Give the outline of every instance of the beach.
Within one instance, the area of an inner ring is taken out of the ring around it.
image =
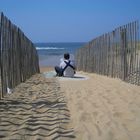
[[[68,103],[68,107],[71,115],[72,125],[74,127],[76,138],[78,140],[135,140],[139,140],[140,136],[140,87],[126,83],[118,79],[115,79],[104,76],[99,75],[80,72],[84,76],[90,77],[86,80],[70,80],[60,81],[60,86],[62,91],[64,91]]]
[[[6,1],[2,0],[0,5],[1,9],[0,14],[0,140],[140,140],[140,27],[139,21],[140,17],[140,1],[136,0],[130,1],[103,1],[86,0],[78,1],[74,0],[68,1],[43,1],[21,1],[13,0]]]
[[[100,75],[82,72],[77,72],[77,75],[81,75],[74,78],[64,78],[58,77],[46,78],[43,73],[47,73],[53,71],[53,67],[41,67],[41,74],[34,75],[30,79],[16,87],[12,94],[8,94],[5,99],[7,104],[0,100],[0,107],[1,111],[0,114],[1,118],[0,129],[1,129],[0,133],[1,139],[19,138],[32,139],[53,139],[57,138],[67,140],[65,139],[88,140],[139,140],[140,136],[140,87],[130,84],[124,82],[118,79],[115,79]]]
[[[65,100],[64,93],[60,91],[60,86],[58,81],[54,78],[52,78],[46,79],[42,73],[41,74],[37,74],[26,80],[26,82],[20,84],[15,88],[11,94],[7,94],[3,100],[0,100],[0,139],[3,140],[17,139],[22,140],[48,140],[57,139],[68,140],[74,138],[75,138],[74,131],[72,127],[71,125],[70,127],[70,114]]]

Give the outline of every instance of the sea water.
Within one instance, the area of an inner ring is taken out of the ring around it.
[[[64,53],[69,53],[72,61],[73,59],[74,61],[74,57],[76,52],[78,48],[82,47],[87,43],[83,42],[78,42],[74,43],[35,43],[35,46],[37,50],[39,58],[39,65],[42,66],[54,66],[59,65],[60,61],[63,57]]]

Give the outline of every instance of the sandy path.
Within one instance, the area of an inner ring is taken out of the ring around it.
[[[80,72],[84,75],[91,77],[87,80],[65,80],[67,81],[60,80],[61,90],[65,92],[67,101],[68,101],[68,106],[70,110],[72,122],[72,126],[73,126],[76,133],[76,140],[140,140],[140,87],[126,83],[118,79],[114,79],[94,74],[89,74]]]
[[[60,86],[55,78],[48,79],[44,78],[41,74],[39,74],[32,77],[24,83],[23,83],[16,87],[13,94],[9,94],[4,100],[0,100],[0,140],[40,140],[62,139],[66,140],[69,139],[74,138],[74,132],[72,128],[69,124],[70,118],[70,114],[65,100],[63,94],[64,93],[60,91]]]

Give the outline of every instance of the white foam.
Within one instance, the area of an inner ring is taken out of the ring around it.
[[[52,47],[36,47],[37,50],[53,50],[66,49],[64,48]]]

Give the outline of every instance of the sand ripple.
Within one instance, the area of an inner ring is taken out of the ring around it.
[[[0,139],[5,140],[12,139],[17,140],[29,140],[54,139],[52,140],[59,139],[69,139],[74,138],[74,131],[69,122],[70,122],[70,115],[69,111],[67,107],[67,104],[64,99],[63,92],[60,91],[60,87],[56,79],[47,79],[47,80],[40,74],[34,76],[24,83],[21,84],[14,90],[14,94],[7,95],[6,98],[0,101]]]

